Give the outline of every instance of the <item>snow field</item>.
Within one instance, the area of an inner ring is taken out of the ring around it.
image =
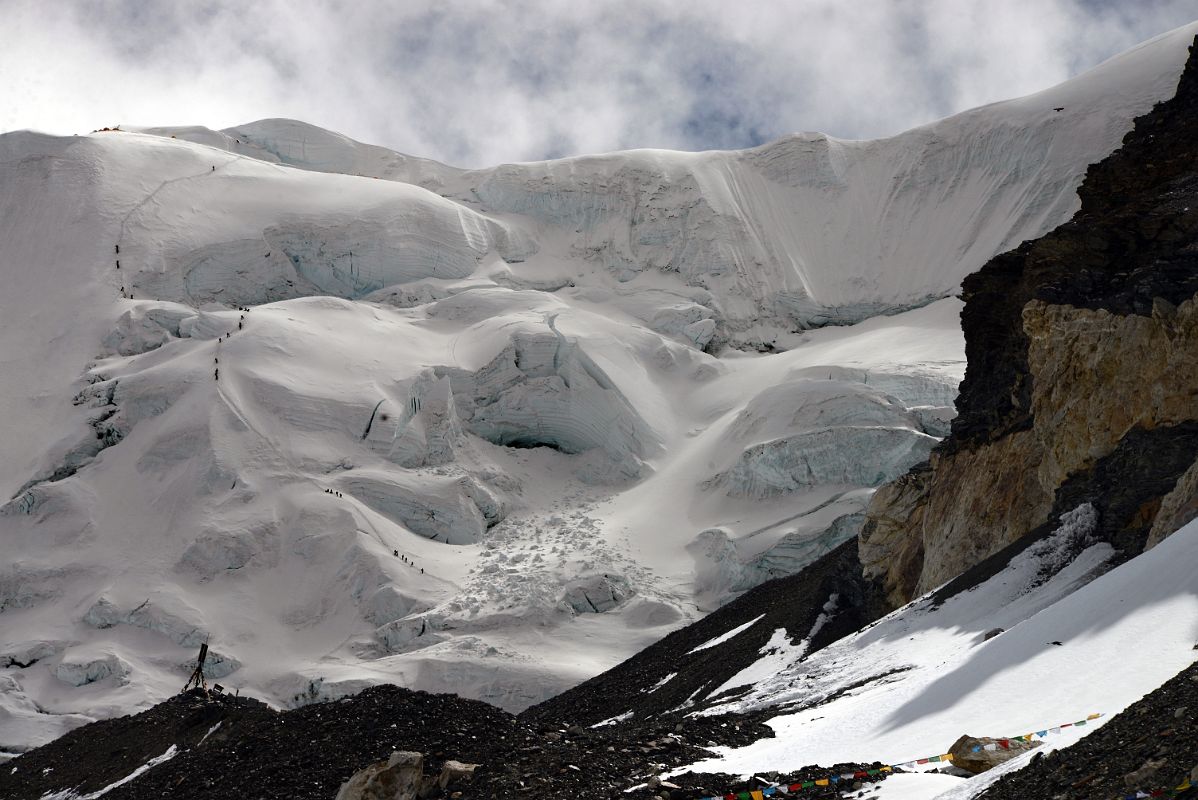
[[[714,756],[687,769],[748,775],[755,770],[784,770],[808,764],[879,760],[890,765],[944,751],[961,735],[1010,737],[1102,713],[1104,718],[1047,737],[1044,748],[1067,746],[1193,662],[1198,626],[1198,523],[1191,523],[1142,556],[1108,571],[1109,544],[1090,545],[1071,561],[1063,556],[1085,540],[1088,507],[1082,506],[1051,539],[1034,546],[986,582],[935,607],[927,597],[808,657],[780,631],[766,648],[770,670],[754,665],[714,694],[739,685],[748,689],[704,713],[778,708],[778,715],[768,723],[778,736],[738,749],[719,748]],[[996,770],[962,783],[970,786],[943,796],[969,798],[1001,773]],[[936,782],[903,781],[914,797],[939,797]],[[984,633],[996,627],[1004,632],[986,641]]]

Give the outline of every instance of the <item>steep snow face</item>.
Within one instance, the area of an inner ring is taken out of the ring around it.
[[[1059,86],[1034,95],[981,108],[881,141],[844,141],[813,133],[797,134],[749,151],[690,154],[644,150],[462,172],[434,163],[420,162],[288,120],[269,120],[221,132],[180,128],[175,135],[320,171],[352,172],[427,186],[491,215],[518,215],[544,235],[554,234],[569,257],[585,261],[621,285],[706,291],[692,297],[718,325],[717,340],[755,347],[786,345],[794,329],[846,323],[918,306],[953,293],[961,280],[995,254],[1049,231],[1079,208],[1075,190],[1087,167],[1118,146],[1132,119],[1172,93],[1194,31],[1192,25],[1164,35]]]
[[[964,364],[954,287],[969,262],[1068,215],[1075,178],[1146,104],[1172,90],[1185,53],[1179,32],[1043,96],[989,107],[886,142],[840,143],[803,136],[744,153],[629,153],[467,173],[368,147],[300,124],[270,120],[217,134],[199,129],[57,138],[22,132],[0,136],[0,319],[0,352],[17,380],[0,381],[0,414],[9,458],[0,462],[0,641],[4,641],[0,747],[28,747],[80,720],[126,711],[179,690],[198,642],[210,642],[209,677],[283,705],[336,696],[382,681],[476,697],[518,710],[610,666],[702,612],[774,575],[792,572],[854,534],[874,486],[919,461],[946,427]],[[883,207],[872,198],[897,180]]]
[[[1105,544],[1087,546],[1086,536],[1096,522],[1093,508],[1084,505],[1064,516],[1059,530],[1012,560],[1008,567],[980,585],[936,606],[931,597],[921,598],[863,630],[806,657],[803,643],[814,632],[781,630],[763,650],[762,660],[714,691],[713,697],[726,692],[725,701],[703,712],[779,710],[769,724],[778,736],[740,749],[724,749],[690,769],[748,774],[756,770],[788,770],[805,764],[879,760],[891,764],[944,753],[960,735],[1011,737],[1083,720],[1096,713],[1111,717],[1194,661],[1193,634],[1198,628],[1198,522],[1192,523],[1140,557],[1110,570],[1106,562],[1113,551]],[[996,777],[987,772],[977,778],[910,795],[929,798],[952,788],[954,797],[971,797]],[[1042,740],[1047,749],[1068,745],[1106,720],[1099,718],[1082,727],[1054,731]],[[1032,752],[1011,768],[1025,764]]]

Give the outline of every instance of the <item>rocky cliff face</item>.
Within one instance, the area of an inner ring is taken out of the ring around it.
[[[1100,512],[1099,534],[1130,558],[1198,515],[1198,176],[1198,58],[1194,47],[1175,96],[1138,119],[1119,150],[1090,169],[1079,192],[1083,206],[1073,219],[1042,238],[999,256],[964,281],[962,318],[968,362],[952,433],[932,454],[929,461],[878,491],[870,507],[858,547],[866,575],[881,582],[891,603],[900,604],[948,580],[1026,535],[1054,527],[1060,515],[1088,501]]]

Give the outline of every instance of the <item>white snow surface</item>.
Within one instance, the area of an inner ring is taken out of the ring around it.
[[[934,607],[930,596],[914,602],[853,635],[804,658],[802,651],[767,675],[755,675],[748,691],[703,713],[778,708],[780,714],[769,721],[777,736],[742,748],[718,748],[715,755],[686,769],[747,775],[758,770],[789,770],[808,764],[859,761],[893,764],[944,753],[960,735],[1011,737],[1082,720],[1097,712],[1104,717],[1043,739],[1048,749],[1069,745],[1176,674],[1195,660],[1193,646],[1198,634],[1198,521],[1192,522],[1148,552],[1107,572],[1106,562],[1113,552],[1107,544],[1091,545],[1069,562],[1062,555],[1085,543],[1088,515],[1084,505],[1050,538],[1026,550],[1004,570],[977,587]],[[947,797],[970,797],[1000,773],[993,771],[963,783]],[[1005,631],[987,641],[984,634],[995,627]],[[1039,577],[1067,562],[1047,581]],[[912,789],[911,797],[934,797]]]
[[[739,634],[750,628],[764,616],[763,614],[699,645],[691,649],[688,653],[693,653],[707,649],[718,645],[730,640]]]
[[[518,710],[598,673],[761,580],[794,571],[853,534],[873,488],[907,470],[945,431],[965,362],[955,294],[961,279],[993,255],[1070,217],[1085,167],[1115,148],[1134,117],[1173,93],[1195,25],[1148,42],[1051,91],[978,109],[883,141],[845,142],[805,133],[743,152],[636,151],[468,172],[394,153],[288,120],[269,120],[218,133],[196,128],[54,137],[26,131],[0,135],[0,360],[0,423],[7,457],[0,462],[0,751],[20,752],[87,720],[140,709],[181,689],[199,643],[209,641],[208,678],[281,706],[338,696],[381,681],[466,695]]]

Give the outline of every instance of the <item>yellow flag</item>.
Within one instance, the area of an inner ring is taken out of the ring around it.
[[[1095,713],[1088,716],[1087,719],[1090,720],[1096,719],[1100,717],[1102,715],[1099,713]]]
[[[750,793],[752,800],[763,800],[763,795],[762,791],[758,790],[751,790]]]
[[[883,766],[880,768],[882,772],[883,771],[888,772],[892,772],[893,768],[890,766]]]
[[[815,785],[820,786],[828,786],[830,782],[829,779],[818,779],[814,781]]]
[[[944,761],[951,761],[953,760],[953,756],[950,752],[949,754],[945,754],[941,756],[941,760]]]

